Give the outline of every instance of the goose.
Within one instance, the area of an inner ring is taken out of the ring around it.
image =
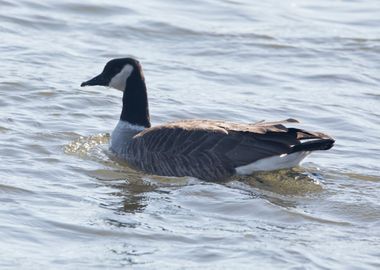
[[[193,119],[176,121],[151,127],[146,84],[141,65],[135,58],[120,58],[110,60],[99,75],[82,83],[81,87],[98,85],[112,88],[122,91],[122,108],[120,119],[112,133],[110,143],[110,150],[116,157],[125,161],[132,167],[149,174],[178,177],[187,176],[209,181],[219,181],[227,179],[234,175],[248,175],[258,171],[268,171],[295,167],[307,156],[313,151],[330,149],[335,142],[333,138],[320,132],[313,132],[284,126],[288,124],[299,123],[294,118],[276,122],[236,123],[214,120],[199,120]]]

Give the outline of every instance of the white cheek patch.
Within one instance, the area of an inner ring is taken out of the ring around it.
[[[133,67],[130,65],[128,64],[124,66],[124,67],[121,71],[112,78],[109,84],[109,87],[111,87],[121,91],[124,92],[126,86],[126,82],[128,78],[131,74],[133,70]]]

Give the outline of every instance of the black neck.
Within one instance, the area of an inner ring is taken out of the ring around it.
[[[126,88],[123,95],[123,106],[120,118],[121,120],[126,121],[134,125],[143,126],[147,128],[151,126],[150,121],[147,91],[144,79],[140,71],[135,68],[132,73],[127,80]]]

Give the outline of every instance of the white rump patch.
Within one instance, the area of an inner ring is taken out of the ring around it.
[[[247,175],[251,174],[256,171],[268,171],[281,169],[290,168],[297,166],[306,156],[311,153],[308,151],[304,151],[300,152],[296,152],[291,154],[288,154],[261,159],[250,164],[238,167],[236,169],[237,174],[242,175]]]
[[[132,65],[126,64],[121,71],[112,78],[109,84],[109,87],[111,87],[121,91],[124,92],[126,86],[126,82],[128,78],[131,74],[133,70],[133,69]]]

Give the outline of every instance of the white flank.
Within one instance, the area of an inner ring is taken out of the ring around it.
[[[290,168],[297,166],[306,156],[311,153],[308,151],[301,151],[303,152],[298,152],[286,155],[275,156],[259,160],[247,165],[238,167],[236,169],[237,174],[242,175],[247,175],[251,174],[256,171],[268,171],[281,169]]]
[[[127,64],[128,65],[125,65],[121,71],[112,78],[109,84],[109,87],[111,87],[121,91],[124,92],[126,86],[126,82],[128,78],[131,74],[133,70],[133,68],[131,65]]]

